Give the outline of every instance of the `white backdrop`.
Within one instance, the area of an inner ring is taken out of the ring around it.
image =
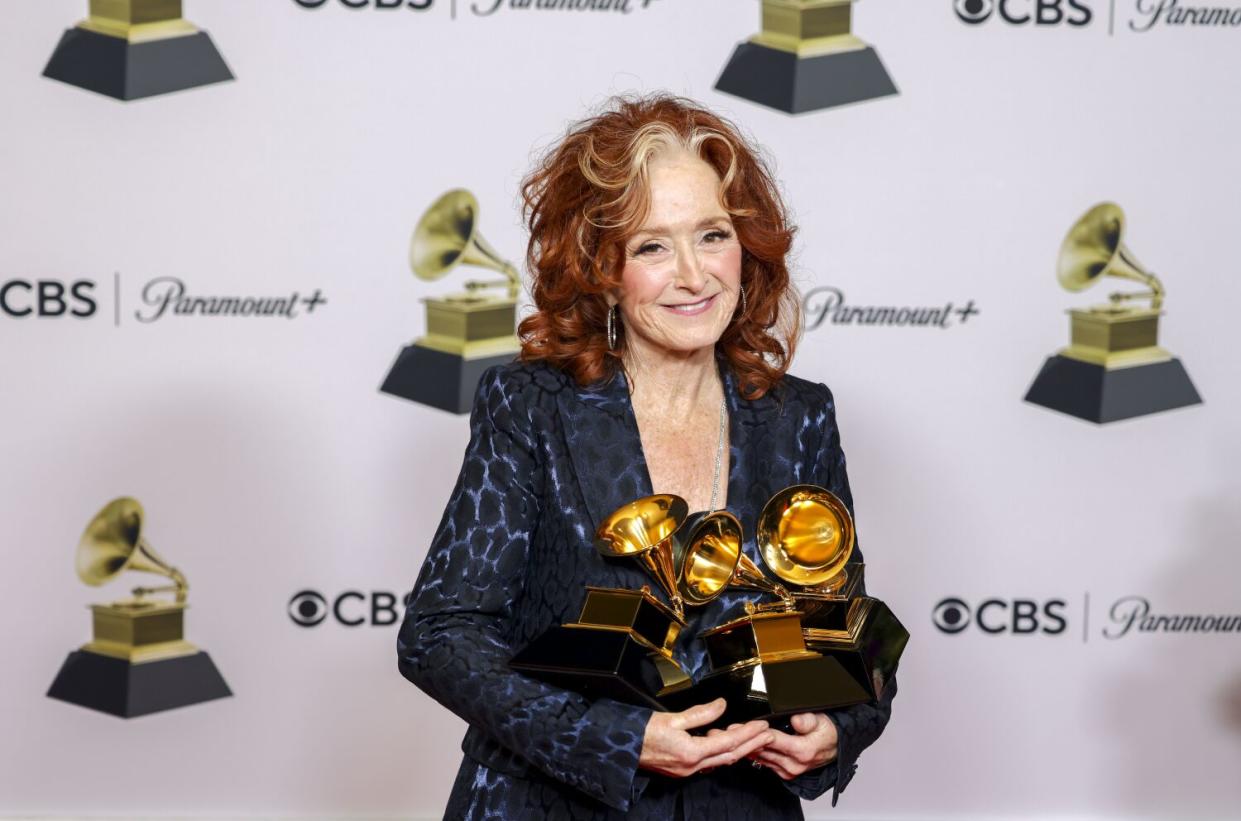
[[[0,279],[96,280],[97,314],[87,319],[0,316],[0,513],[5,527],[0,626],[0,815],[439,817],[458,763],[462,724],[397,674],[394,626],[294,625],[285,608],[295,591],[402,591],[411,586],[460,464],[467,420],[376,392],[398,349],[422,332],[420,296],[459,290],[462,274],[431,286],[415,281],[405,261],[409,230],[441,191],[463,185],[478,194],[486,237],[514,261],[524,252],[516,189],[535,152],[610,93],[666,89],[691,96],[734,119],[771,153],[800,230],[795,267],[802,289],[832,284],[854,305],[974,304],[982,313],[946,329],[825,326],[807,334],[793,370],[835,390],[872,592],[888,601],[912,633],[891,722],[834,810],[825,799],[806,808],[822,817],[1237,817],[1241,805],[1241,634],[1132,634],[1106,639],[1107,609],[1121,596],[1145,596],[1156,613],[1241,614],[1237,336],[1241,28],[1157,26],[1147,33],[1127,30],[1132,0],[1118,0],[1112,36],[1102,0],[1089,27],[963,24],[947,0],[866,0],[855,9],[855,32],[877,47],[901,95],[795,118],[711,90],[735,43],[758,30],[756,1],[657,0],[628,14],[507,9],[482,17],[440,0],[428,11],[299,7],[293,0],[193,0],[185,15],[211,33],[237,81],[125,104],[39,76],[63,29],[85,16],[85,0],[41,0],[14,5],[0,38]],[[132,579],[100,592],[76,581],[72,552],[86,520],[111,497],[129,494],[146,504],[150,542],[191,580],[187,637],[211,653],[236,697],[125,722],[43,696],[66,653],[89,638],[88,604],[121,595]],[[1067,294],[1054,281],[1054,258],[1064,231],[1090,205],[1110,198],[1127,209],[1131,246],[1169,288],[1160,342],[1183,360],[1206,404],[1098,427],[1020,401],[1044,358],[1067,342],[1066,308],[1098,302],[1103,293]],[[178,276],[196,294],[280,295],[321,289],[328,303],[294,319],[175,317],[136,322],[142,285],[159,276]],[[1065,600],[1063,634],[944,634],[931,622],[935,604],[948,597]]]

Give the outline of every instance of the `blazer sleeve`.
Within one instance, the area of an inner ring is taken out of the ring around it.
[[[543,502],[538,491],[542,471],[528,413],[517,390],[507,390],[500,367],[489,369],[480,381],[471,416],[471,436],[459,476],[420,573],[397,640],[399,672],[440,703],[548,775],[618,810],[626,811],[634,797],[634,778],[650,710],[602,698],[595,701],[511,671],[510,621],[523,590],[530,544]]]
[[[807,800],[815,799],[833,787],[832,806],[836,806],[838,798],[857,770],[857,762],[861,753],[878,739],[889,721],[892,703],[897,691],[897,682],[894,676],[886,682],[881,696],[876,703],[866,703],[826,712],[838,729],[838,751],[836,759],[822,768],[808,772],[786,784],[794,793]],[[823,433],[822,442],[814,469],[818,482],[838,496],[853,516],[854,504],[847,477],[845,456],[841,446],[833,395],[825,385],[820,384],[824,402],[819,411]],[[850,563],[861,563],[865,560],[856,540]],[[860,592],[865,595],[865,579]]]

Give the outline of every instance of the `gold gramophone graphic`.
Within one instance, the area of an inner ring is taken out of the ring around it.
[[[516,304],[520,281],[517,269],[494,250],[478,231],[479,205],[472,192],[456,188],[439,197],[420,218],[412,235],[408,262],[417,279],[428,282],[441,279],[459,265],[483,267],[504,273],[504,280],[465,282],[466,293],[422,299],[426,306],[426,334],[402,350],[381,387],[381,391],[455,413],[468,413],[480,377],[490,366],[510,362],[521,348],[516,337]],[[505,290],[504,296],[487,292],[498,287]]]
[[[514,669],[579,691],[662,709],[662,699],[692,684],[690,678],[672,657],[673,646],[685,623],[683,598],[679,595],[676,578],[674,536],[686,522],[688,509],[684,498],[664,493],[638,499],[614,511],[599,525],[594,542],[602,556],[637,559],[670,599],[670,604],[663,604],[646,585],[638,590],[588,587],[579,621],[550,628],[519,652],[509,663]]]
[[[77,576],[88,585],[99,586],[130,570],[169,577],[172,585],[133,588],[131,598],[112,603],[92,605],[93,640],[69,655],[48,692],[48,696],[118,716],[128,718],[232,695],[209,656],[182,638],[188,585],[183,574],[160,557],[144,538],[145,513],[139,501],[124,496],[109,503],[89,522],[76,551]],[[158,593],[173,593],[172,600],[150,597]]]
[[[737,47],[716,83],[715,89],[790,113],[801,113],[896,94],[897,90],[875,50],[851,33],[853,0],[762,0],[762,31]]]
[[[786,585],[771,581],[742,553],[742,526],[730,513],[712,513],[701,520],[679,548],[682,588],[690,602],[702,605],[731,586],[762,590],[777,597],[775,602],[748,607],[744,615],[702,633],[713,671],[692,687],[666,700],[674,710],[722,696],[730,703],[721,723],[844,706],[878,698],[896,668],[909,635],[881,601],[859,595],[863,566],[847,564],[855,541],[852,519],[842,501],[823,487],[801,485],[787,488],[770,499],[759,518],[757,541],[765,563]]]
[[[1125,218],[1120,206],[1107,202],[1094,206],[1073,225],[1062,244],[1057,265],[1057,277],[1063,288],[1075,292],[1090,288],[1110,276],[1143,284],[1146,291],[1110,293],[1108,304],[1070,310],[1071,344],[1046,360],[1024,400],[1099,424],[1202,403],[1182,363],[1158,344],[1158,326],[1166,291],[1158,278],[1139,263],[1124,242]],[[1134,300],[1149,300],[1149,306],[1128,305]]]
[[[132,100],[234,79],[208,34],[182,18],[182,0],[89,0],[89,17],[65,32],[43,72],[44,76],[121,100]]]

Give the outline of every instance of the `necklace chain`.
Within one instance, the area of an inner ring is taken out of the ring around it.
[[[726,414],[726,398],[723,398],[720,405],[719,424],[717,446],[715,456],[713,482],[708,514],[715,512],[719,488],[719,484],[723,450]]]

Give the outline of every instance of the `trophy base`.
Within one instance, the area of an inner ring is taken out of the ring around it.
[[[872,695],[838,659],[830,655],[807,653],[801,657],[757,662],[709,674],[691,687],[660,698],[667,709],[677,711],[722,697],[728,702],[725,713],[707,729],[758,719],[771,719],[803,712],[816,712],[871,701]]]
[[[206,32],[135,43],[120,38],[74,27],[65,32],[43,72],[43,76],[121,100],[131,100],[183,90],[233,79],[233,75]]]
[[[811,627],[804,632],[807,648],[836,660],[858,686],[866,691],[868,700],[881,698],[886,683],[895,673],[909,638],[908,632],[883,601],[867,597],[859,597],[850,604],[846,630],[834,630]]]
[[[511,668],[539,679],[592,697],[607,697],[622,702],[663,710],[663,704],[658,694],[666,689],[659,665],[653,658],[654,652],[623,631],[561,625],[551,628],[514,656],[509,664]]]
[[[738,45],[715,85],[715,89],[791,114],[813,111],[897,94],[898,90],[883,65],[876,51],[870,47],[810,57],[800,57],[794,53],[750,42],[745,42]]]
[[[201,651],[187,656],[135,664],[117,658],[79,650],[70,653],[47,693],[48,697],[124,718],[130,718],[231,696],[232,693],[207,653]]]
[[[1085,420],[1101,424],[1203,403],[1179,359],[1113,369],[1055,354],[1047,359],[1024,399],[1029,402]]]
[[[470,412],[479,379],[490,366],[510,363],[516,354],[511,353],[474,359],[470,359],[417,345],[410,345],[403,348],[380,388],[382,392],[456,414],[464,414]]]

